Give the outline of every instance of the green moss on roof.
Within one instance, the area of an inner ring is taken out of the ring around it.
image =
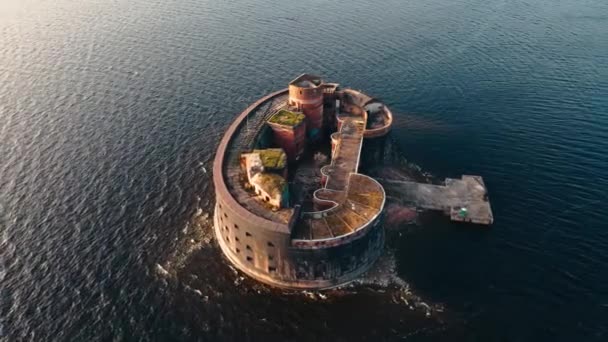
[[[256,150],[252,151],[259,154],[263,164],[264,168],[269,169],[283,169],[286,165],[287,161],[287,157],[284,151],[280,148],[271,148],[273,149]]]
[[[270,123],[274,123],[289,126],[295,126],[299,124],[304,120],[305,116],[304,114],[282,109],[275,114],[268,120]]]
[[[283,177],[279,175],[271,173],[264,173],[266,172],[258,174],[258,183],[263,190],[272,196],[281,195],[287,183]]]

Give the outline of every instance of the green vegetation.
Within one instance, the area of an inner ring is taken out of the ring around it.
[[[274,196],[282,194],[287,183],[283,177],[279,175],[271,173],[267,173],[260,173],[257,177],[259,180],[259,184],[262,189],[270,195]]]
[[[284,151],[280,148],[273,148],[269,149],[259,150],[254,150],[253,153],[258,153],[265,169],[283,169],[286,165],[287,161],[287,157]]]
[[[272,123],[289,126],[293,127],[298,125],[305,119],[305,115],[301,113],[294,112],[287,110],[282,109],[271,117],[268,121]]]

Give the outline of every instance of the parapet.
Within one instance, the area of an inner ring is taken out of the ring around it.
[[[323,81],[321,77],[312,74],[308,74],[304,73],[299,76],[295,79],[290,82],[288,86],[292,86],[300,88],[316,88],[322,85]]]

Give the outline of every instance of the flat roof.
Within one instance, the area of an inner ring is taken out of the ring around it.
[[[305,118],[304,114],[284,109],[281,109],[270,118],[267,122],[271,123],[288,126],[292,127],[300,124]]]
[[[340,201],[339,205],[327,215],[311,213],[303,216],[297,223],[294,233],[294,238],[301,240],[315,240],[336,238],[347,234],[355,232],[364,227],[375,218],[379,215],[383,208],[385,196],[382,186],[370,177],[360,174],[350,174],[350,185],[346,191],[346,195],[342,194],[338,194],[335,199]]]
[[[263,172],[256,175],[253,179],[257,179],[260,187],[269,194],[273,196],[280,195],[283,191],[287,183],[285,179],[281,176],[276,174]]]
[[[253,153],[258,153],[265,169],[282,169],[286,166],[287,162],[287,158],[286,154],[282,148],[270,148],[266,149],[257,149],[253,150]]]

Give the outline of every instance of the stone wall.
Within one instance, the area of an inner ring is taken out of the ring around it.
[[[369,269],[382,252],[384,242],[383,215],[379,216],[365,233],[351,238],[349,242],[334,245],[328,244],[323,247],[309,248],[302,248],[293,245],[289,235],[282,232],[269,230],[262,227],[257,227],[240,217],[236,211],[224,204],[218,199],[214,218],[216,235],[219,244],[226,257],[239,269],[252,277],[268,284],[289,288],[313,289],[334,287],[355,279]]]
[[[319,87],[311,88],[304,88],[293,85],[289,85],[289,104],[296,107],[299,110],[303,112],[307,119],[307,130],[309,134],[309,137],[314,138],[320,133],[323,127],[323,99],[324,97],[323,88]]]
[[[295,275],[298,282],[302,283],[318,281],[334,286],[354,279],[367,270],[375,262],[382,252],[384,243],[384,230],[380,221],[378,224],[373,225],[372,229],[360,237],[345,244],[341,244],[330,247],[309,249],[297,248],[293,248],[290,250],[292,258],[295,262]]]
[[[276,145],[280,146],[286,153],[289,160],[294,161],[298,159],[303,153],[307,143],[306,136],[307,121],[303,121],[303,122],[294,127],[290,127],[269,122],[268,125],[272,128],[273,134],[273,139]]]
[[[291,270],[286,260],[286,250],[290,243],[290,234],[284,232],[270,230],[265,227],[258,226],[245,218],[240,216],[238,210],[225,204],[221,198],[217,198],[215,214],[215,222],[216,236],[224,253],[239,268],[244,271],[251,270],[257,275],[272,278],[282,278],[284,274],[289,274]]]

